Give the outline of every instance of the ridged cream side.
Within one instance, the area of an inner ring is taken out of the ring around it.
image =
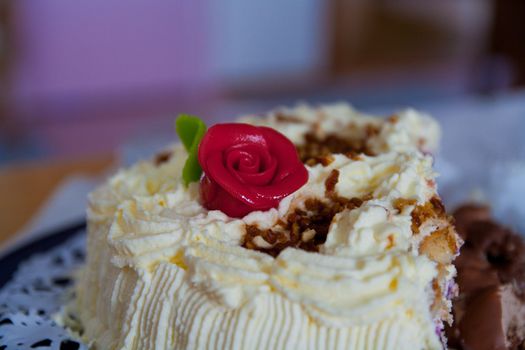
[[[435,263],[417,252],[417,246],[410,229],[410,206],[400,214],[392,208],[395,198],[411,198],[422,204],[435,194],[431,159],[418,152],[391,152],[355,161],[339,154],[329,166],[308,167],[309,181],[303,188],[282,201],[278,209],[250,214],[242,220],[232,219],[217,211],[205,211],[198,202],[198,188],[195,183],[185,190],[180,181],[180,174],[186,155],[181,146],[175,146],[170,161],[157,167],[150,162],[143,162],[128,170],[121,171],[90,196],[88,215],[88,260],[76,288],[79,316],[85,330],[84,337],[98,349],[291,349],[440,349],[441,345],[430,310],[433,296],[430,286],[437,273]],[[344,211],[336,215],[320,254],[288,248],[276,258],[241,247],[246,222],[270,225],[310,197],[324,198],[324,182],[334,168],[341,173],[336,189],[341,196],[350,197],[372,194],[373,199],[357,209]]]
[[[416,319],[418,310],[405,310],[400,306],[398,311],[391,315],[381,315],[380,321],[367,324],[356,318],[357,326],[348,326],[331,324],[323,325],[313,320],[300,303],[292,302],[280,293],[261,293],[246,303],[234,309],[225,308],[218,305],[203,292],[187,283],[185,271],[173,264],[162,262],[151,272],[140,269],[132,271],[122,270],[106,288],[112,291],[112,305],[103,314],[107,317],[98,319],[100,326],[107,325],[108,329],[99,326],[100,333],[91,333],[90,327],[85,335],[88,339],[98,339],[95,343],[97,348],[106,349],[297,349],[374,349],[438,348],[436,344],[428,345],[425,338],[429,336],[422,331],[420,321]],[[365,313],[367,309],[355,310]],[[428,327],[433,328],[429,321]]]

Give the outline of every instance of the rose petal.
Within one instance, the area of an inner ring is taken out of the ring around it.
[[[274,129],[266,127],[259,127],[268,145],[269,152],[277,161],[278,167],[275,180],[273,181],[278,181],[282,180],[295,171],[300,167],[304,168],[304,165],[300,162],[297,151],[289,139]]]
[[[213,207],[213,204],[211,203],[215,203],[216,197],[217,199],[218,190],[220,187],[207,176],[205,175],[204,174],[200,181],[200,191],[201,197],[204,203],[210,205],[210,203]]]
[[[226,161],[229,167],[230,168],[236,171],[254,173],[258,172],[265,167],[265,163],[267,163],[270,158],[268,151],[261,146],[252,144],[253,145],[238,145],[230,147],[229,149],[225,151],[226,155]]]
[[[257,173],[250,173],[236,172],[235,175],[245,183],[250,185],[261,186],[268,185],[274,179],[277,168],[277,162],[275,159],[271,159],[268,167],[264,171]]]
[[[293,169],[291,169],[287,176],[278,181],[274,180],[270,186],[254,186],[251,188],[253,201],[277,201],[277,203],[283,198],[296,191],[306,183],[308,179],[308,170],[300,163]]]
[[[253,210],[253,208],[235,198],[225,191],[215,182],[205,175],[201,179],[200,187],[201,197],[203,200],[203,205],[209,210],[220,210],[230,217],[242,218]]]
[[[269,201],[265,198],[260,198],[259,200],[255,200],[256,194],[250,189],[255,186],[247,186],[239,183],[239,179],[236,175],[231,173],[223,164],[221,154],[215,153],[208,158],[206,165],[208,169],[207,175],[216,182],[221,187],[232,196],[256,209],[270,208],[275,205],[275,201],[272,197]],[[255,188],[264,188],[267,186],[258,186]]]
[[[239,217],[255,210],[266,210],[278,206],[281,199],[296,191],[308,181],[308,172],[299,159],[294,145],[283,135],[272,129],[264,127],[257,127],[245,124],[219,124],[209,129],[199,148],[199,161],[205,173],[202,184],[204,188],[203,199],[207,208],[219,209],[231,216]]]
[[[293,176],[288,176],[281,180],[268,186],[240,186],[238,178],[224,167],[220,156],[216,154],[208,159],[207,166],[209,170],[208,176],[213,179],[227,192],[234,197],[257,210],[266,210],[277,206],[280,200],[285,197],[294,192],[307,182],[308,173],[305,167],[300,164],[296,168]]]
[[[260,157],[251,154],[245,151],[241,150],[234,150],[227,153],[226,157],[226,164],[230,171],[240,171],[249,172],[253,173],[258,171],[260,166]],[[239,170],[242,168],[244,170]]]
[[[199,161],[204,172],[208,172],[207,165],[207,159],[212,153],[219,152],[221,153],[233,146],[239,147],[240,145],[255,144],[265,148],[269,147],[266,140],[259,130],[260,128],[248,124],[236,123],[226,123],[224,124],[217,124],[209,128],[205,136],[202,140],[199,146],[199,153],[198,155]]]
[[[231,174],[238,178],[241,183],[260,186],[266,185],[273,180],[277,167],[277,162],[272,158],[268,152],[268,150],[260,145],[253,144],[249,145],[244,145],[234,146],[227,150],[226,163],[227,167]],[[245,160],[244,165],[250,162],[253,164],[247,164],[250,166],[243,165],[243,160]],[[242,171],[246,169],[247,171]]]
[[[229,148],[226,152],[232,152],[230,151],[238,150],[244,152],[252,156],[257,158],[259,162],[259,167],[256,172],[264,171],[270,164],[272,159],[267,146],[260,144],[242,144],[240,145],[235,145]],[[242,171],[241,169],[238,170]]]
[[[241,173],[245,173],[252,174],[256,173],[260,170],[261,166],[261,160],[259,156],[248,154],[250,153],[243,152],[241,151],[242,154],[239,160],[238,166],[237,170]]]

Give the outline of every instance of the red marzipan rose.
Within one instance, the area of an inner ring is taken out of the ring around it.
[[[247,124],[237,123],[216,124],[207,131],[200,144],[198,156],[199,162],[204,172],[200,185],[201,196],[205,207],[210,210],[219,210],[232,217],[242,217],[253,211],[260,210],[266,210],[277,207],[281,199],[296,191],[305,184],[308,178],[308,172],[300,160],[293,144],[284,135],[268,127],[258,127]]]

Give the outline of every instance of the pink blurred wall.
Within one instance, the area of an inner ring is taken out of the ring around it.
[[[303,74],[317,71],[322,65],[324,35],[318,25],[323,16],[324,0],[309,0],[250,2],[238,0],[73,0],[17,0],[12,2],[14,11],[15,56],[11,77],[11,110],[8,116],[16,127],[9,131],[12,140],[28,145],[29,153],[44,156],[74,156],[84,154],[109,152],[144,133],[156,138],[155,128],[172,132],[172,122],[176,114],[182,112],[194,113],[205,118],[214,118],[224,102],[221,88],[233,82],[265,78],[283,79],[283,73]]]
[[[162,105],[178,99],[187,100],[204,91],[213,90],[214,80],[209,54],[208,0],[189,1],[91,0],[82,1],[58,0],[16,0],[15,7],[16,41],[18,45],[15,55],[15,64],[12,76],[12,101],[16,117],[27,121],[51,118],[74,118],[89,117],[107,110],[120,111],[120,105],[129,103],[130,107],[147,110],[149,100],[154,112],[162,112]]]

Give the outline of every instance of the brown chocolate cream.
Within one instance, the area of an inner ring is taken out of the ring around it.
[[[465,242],[455,263],[458,273],[456,280],[459,287],[459,295],[453,303],[454,324],[446,329],[450,347],[459,350],[490,350],[525,349],[525,245],[521,237],[508,228],[499,224],[491,219],[489,207],[476,205],[463,205],[454,214],[457,230]]]

